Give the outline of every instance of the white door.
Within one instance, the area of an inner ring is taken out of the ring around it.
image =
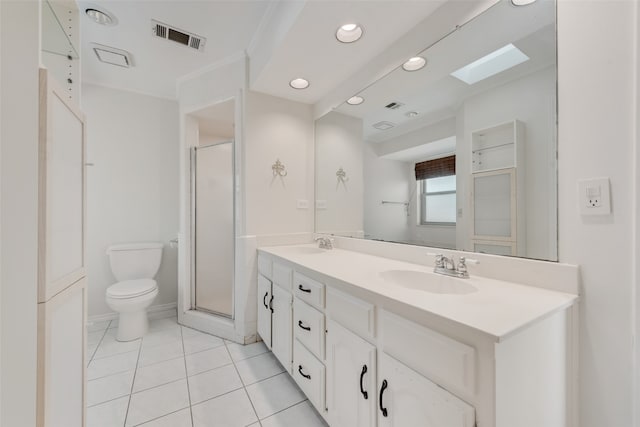
[[[275,284],[273,286],[273,306],[272,329],[272,350],[274,354],[287,371],[291,372],[292,354],[292,294]]]
[[[327,406],[329,422],[332,427],[368,427],[375,426],[376,400],[376,351],[375,347],[338,324],[331,320],[327,320],[326,352],[327,380]]]
[[[475,412],[474,408],[419,374],[384,353],[380,354],[378,366],[378,418],[380,427],[473,427],[475,423]]]
[[[272,286],[271,282],[262,275],[258,274],[257,299],[257,306],[258,311],[257,316],[257,329],[258,333],[267,347],[271,349],[272,343],[272,294],[271,290]]]
[[[85,365],[86,309],[85,237],[85,133],[84,116],[74,104],[70,102],[65,90],[49,77],[47,70],[40,69],[40,99],[38,235],[38,308],[37,427],[82,427],[85,423]]]

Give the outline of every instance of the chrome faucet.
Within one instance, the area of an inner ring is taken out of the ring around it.
[[[468,259],[461,256],[457,265],[453,256],[447,257],[442,254],[435,254],[435,263],[434,272],[436,273],[459,278],[469,278],[466,262],[480,263],[476,260]]]
[[[318,247],[322,249],[333,249],[333,239],[332,239],[328,237],[316,237],[314,241],[318,242]]]

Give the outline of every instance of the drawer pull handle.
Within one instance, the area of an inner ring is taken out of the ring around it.
[[[269,309],[269,308],[266,302],[266,299],[269,293],[268,291],[267,291],[264,296],[263,299],[263,304],[265,308],[265,309]]]
[[[273,312],[274,314],[273,304],[274,296],[272,293],[269,303],[269,308],[272,314]]]
[[[386,417],[388,416],[388,411],[386,410],[388,409],[383,406],[383,395],[385,390],[388,386],[387,380],[383,380],[380,392],[379,399],[379,406],[381,410],[383,416]]]
[[[299,284],[298,289],[303,292],[307,293],[311,293],[311,289],[307,289],[303,288],[302,284]]]
[[[298,370],[299,373],[305,378],[309,380],[311,379],[311,376],[302,372],[303,367],[301,366],[303,365],[299,365]]]
[[[300,319],[298,322],[298,326],[302,329],[307,330],[305,331],[310,331],[311,329],[310,327],[304,326],[304,325]]]
[[[360,377],[360,391],[366,401],[368,398],[368,392],[363,389],[363,378],[364,376],[367,372],[367,366],[365,365],[363,365]]]

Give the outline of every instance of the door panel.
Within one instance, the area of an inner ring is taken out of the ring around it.
[[[287,371],[291,372],[292,352],[292,295],[288,292],[273,283],[272,293],[273,291],[272,340],[272,350],[274,354]]]
[[[257,329],[258,333],[267,347],[271,349],[272,345],[272,312],[270,308],[272,304],[271,300],[272,292],[271,293],[272,283],[260,274],[258,275],[257,298]]]

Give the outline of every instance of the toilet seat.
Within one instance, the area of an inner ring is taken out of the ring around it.
[[[124,299],[133,298],[145,295],[155,291],[157,287],[156,281],[152,279],[139,279],[135,280],[128,280],[116,283],[108,288],[106,292],[108,297],[116,299]]]

